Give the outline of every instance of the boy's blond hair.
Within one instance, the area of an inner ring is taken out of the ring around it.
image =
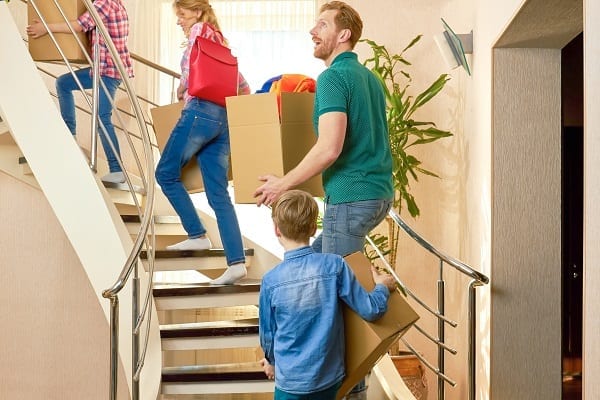
[[[298,242],[307,242],[316,231],[317,219],[319,212],[318,205],[312,196],[306,192],[299,190],[291,190],[282,194],[272,207],[272,219],[282,235],[286,238]]]

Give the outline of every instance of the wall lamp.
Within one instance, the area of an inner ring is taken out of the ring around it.
[[[443,18],[441,20],[443,25],[444,31],[440,34],[433,37],[449,69],[453,69],[462,66],[470,77],[471,73],[465,54],[472,54],[473,50],[473,31],[467,34],[456,34],[450,27]]]

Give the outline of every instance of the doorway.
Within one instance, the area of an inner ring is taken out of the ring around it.
[[[580,400],[582,395],[581,389],[582,379],[582,318],[583,282],[583,163],[583,32],[563,48],[561,58],[563,127],[561,144],[561,183],[562,210],[561,214],[562,260],[562,358],[563,400]]]

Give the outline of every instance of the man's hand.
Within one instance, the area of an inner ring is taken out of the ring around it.
[[[396,288],[396,283],[395,279],[392,275],[388,274],[380,274],[374,266],[371,266],[371,270],[375,284],[382,284],[387,287],[390,292],[394,291]]]
[[[266,358],[263,358],[260,362],[266,375],[268,379],[273,380],[275,376],[274,367],[270,364]]]
[[[46,29],[42,23],[38,20],[34,19],[32,24],[27,26],[26,28],[26,32],[28,36],[30,36],[35,39],[45,35],[48,33]]]
[[[265,175],[258,178],[261,182],[265,183],[258,188],[257,188],[253,195],[253,197],[257,199],[256,205],[259,206],[263,204],[267,206],[271,206],[279,197],[280,195],[288,189],[285,185],[283,179],[273,175]]]

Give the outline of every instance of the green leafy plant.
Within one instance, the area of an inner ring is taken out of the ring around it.
[[[407,209],[412,217],[420,216],[420,210],[411,191],[411,181],[418,182],[420,174],[437,177],[438,175],[422,166],[422,162],[411,152],[415,146],[422,146],[453,135],[451,132],[438,129],[433,121],[420,121],[414,119],[414,114],[439,93],[444,87],[450,78],[447,74],[442,74],[424,91],[414,96],[409,93],[409,89],[412,79],[407,67],[412,65],[405,57],[405,53],[422,39],[422,35],[418,35],[398,54],[391,54],[386,47],[368,39],[360,40],[369,46],[372,51],[372,57],[365,60],[363,64],[368,68],[379,78],[383,85],[386,98],[386,111],[390,143],[393,162],[393,181],[395,192],[393,206],[400,214],[403,208]],[[389,257],[390,265],[395,266],[399,229],[391,220],[387,240],[377,237],[377,241],[388,247],[382,249]]]

